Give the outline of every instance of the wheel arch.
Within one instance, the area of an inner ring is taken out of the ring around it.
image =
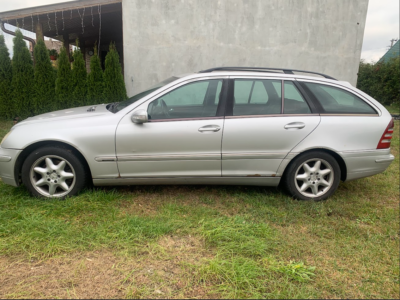
[[[282,174],[282,179],[286,174],[288,168],[298,156],[303,154],[317,151],[322,152],[324,152],[330,155],[336,160],[339,165],[341,173],[340,180],[345,181],[347,177],[347,168],[346,164],[344,160],[339,154],[332,150],[324,148],[312,148],[314,149],[309,149],[305,151],[299,153],[291,159],[289,163],[286,166],[283,173]]]
[[[28,146],[21,152],[16,161],[14,169],[14,174],[16,183],[20,186],[21,180],[21,173],[23,164],[28,156],[33,151],[42,147],[49,146],[53,146],[72,151],[84,164],[85,168],[89,173],[92,178],[91,170],[87,161],[83,154],[75,147],[67,143],[58,141],[54,141],[48,140],[50,141],[42,141],[34,143]]]

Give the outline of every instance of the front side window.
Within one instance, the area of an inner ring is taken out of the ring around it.
[[[281,114],[281,81],[277,80],[259,80],[237,79],[234,82],[234,97],[233,116],[248,115],[256,115]]]
[[[148,107],[148,114],[150,120],[179,119],[184,118],[194,118],[215,117],[220,99],[221,90],[223,81],[221,80],[207,80],[187,84],[176,89],[151,102]]]
[[[342,89],[330,86],[313,83],[304,83],[309,90],[313,93],[323,110],[323,113],[342,114],[378,114],[375,110],[363,100],[353,94]]]

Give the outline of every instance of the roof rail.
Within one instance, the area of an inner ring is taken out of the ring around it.
[[[213,68],[205,70],[199,71],[199,73],[206,73],[216,71],[246,71],[261,72],[274,73],[278,73],[272,71],[283,71],[283,73],[288,74],[295,74],[292,72],[297,72],[313,74],[318,75],[324,77],[328,79],[336,80],[338,80],[330,76],[320,73],[310,71],[298,70],[294,69],[274,68],[249,67],[216,67],[218,68]]]

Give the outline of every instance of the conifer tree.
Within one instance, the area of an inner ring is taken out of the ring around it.
[[[11,118],[13,114],[12,113],[13,106],[12,99],[11,94],[12,96],[11,82],[12,84],[12,67],[8,49],[5,43],[4,35],[0,35],[0,118]]]
[[[71,67],[67,53],[65,48],[62,46],[57,62],[58,67],[57,74],[56,85],[55,89],[56,97],[56,109],[62,109],[72,107],[73,103],[72,94],[73,96],[72,76]]]
[[[55,101],[55,80],[54,71],[50,61],[49,53],[45,45],[44,41],[39,40],[36,45],[34,49],[35,64],[34,69],[34,95],[35,93],[33,104],[34,113],[37,114],[45,113],[56,109],[54,99]]]
[[[125,85],[123,77],[118,53],[116,49],[115,44],[111,43],[110,46],[109,51],[106,56],[105,62],[104,81],[104,93],[103,91],[105,101],[110,102],[119,102],[127,98]]]
[[[33,93],[34,74],[32,57],[23,38],[22,32],[18,29],[15,33],[13,53],[12,64],[13,75],[12,80],[12,100],[14,104],[14,114],[20,118],[24,118],[32,115],[33,111],[32,103]]]
[[[97,46],[94,49],[94,54],[90,60],[90,72],[87,78],[87,104],[89,105],[101,103],[103,102],[103,89],[104,84],[103,79],[103,71],[101,67],[100,57],[97,54]]]
[[[73,56],[74,60],[72,70],[73,97],[73,106],[83,106],[86,104],[87,90],[87,75],[86,64],[81,51],[78,47],[74,52]]]

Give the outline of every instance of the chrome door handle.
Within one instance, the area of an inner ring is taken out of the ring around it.
[[[301,122],[295,122],[287,124],[283,127],[286,129],[301,129],[305,127],[305,124]]]
[[[199,132],[218,132],[221,128],[219,126],[215,125],[206,125],[208,126],[204,126],[198,129]]]

